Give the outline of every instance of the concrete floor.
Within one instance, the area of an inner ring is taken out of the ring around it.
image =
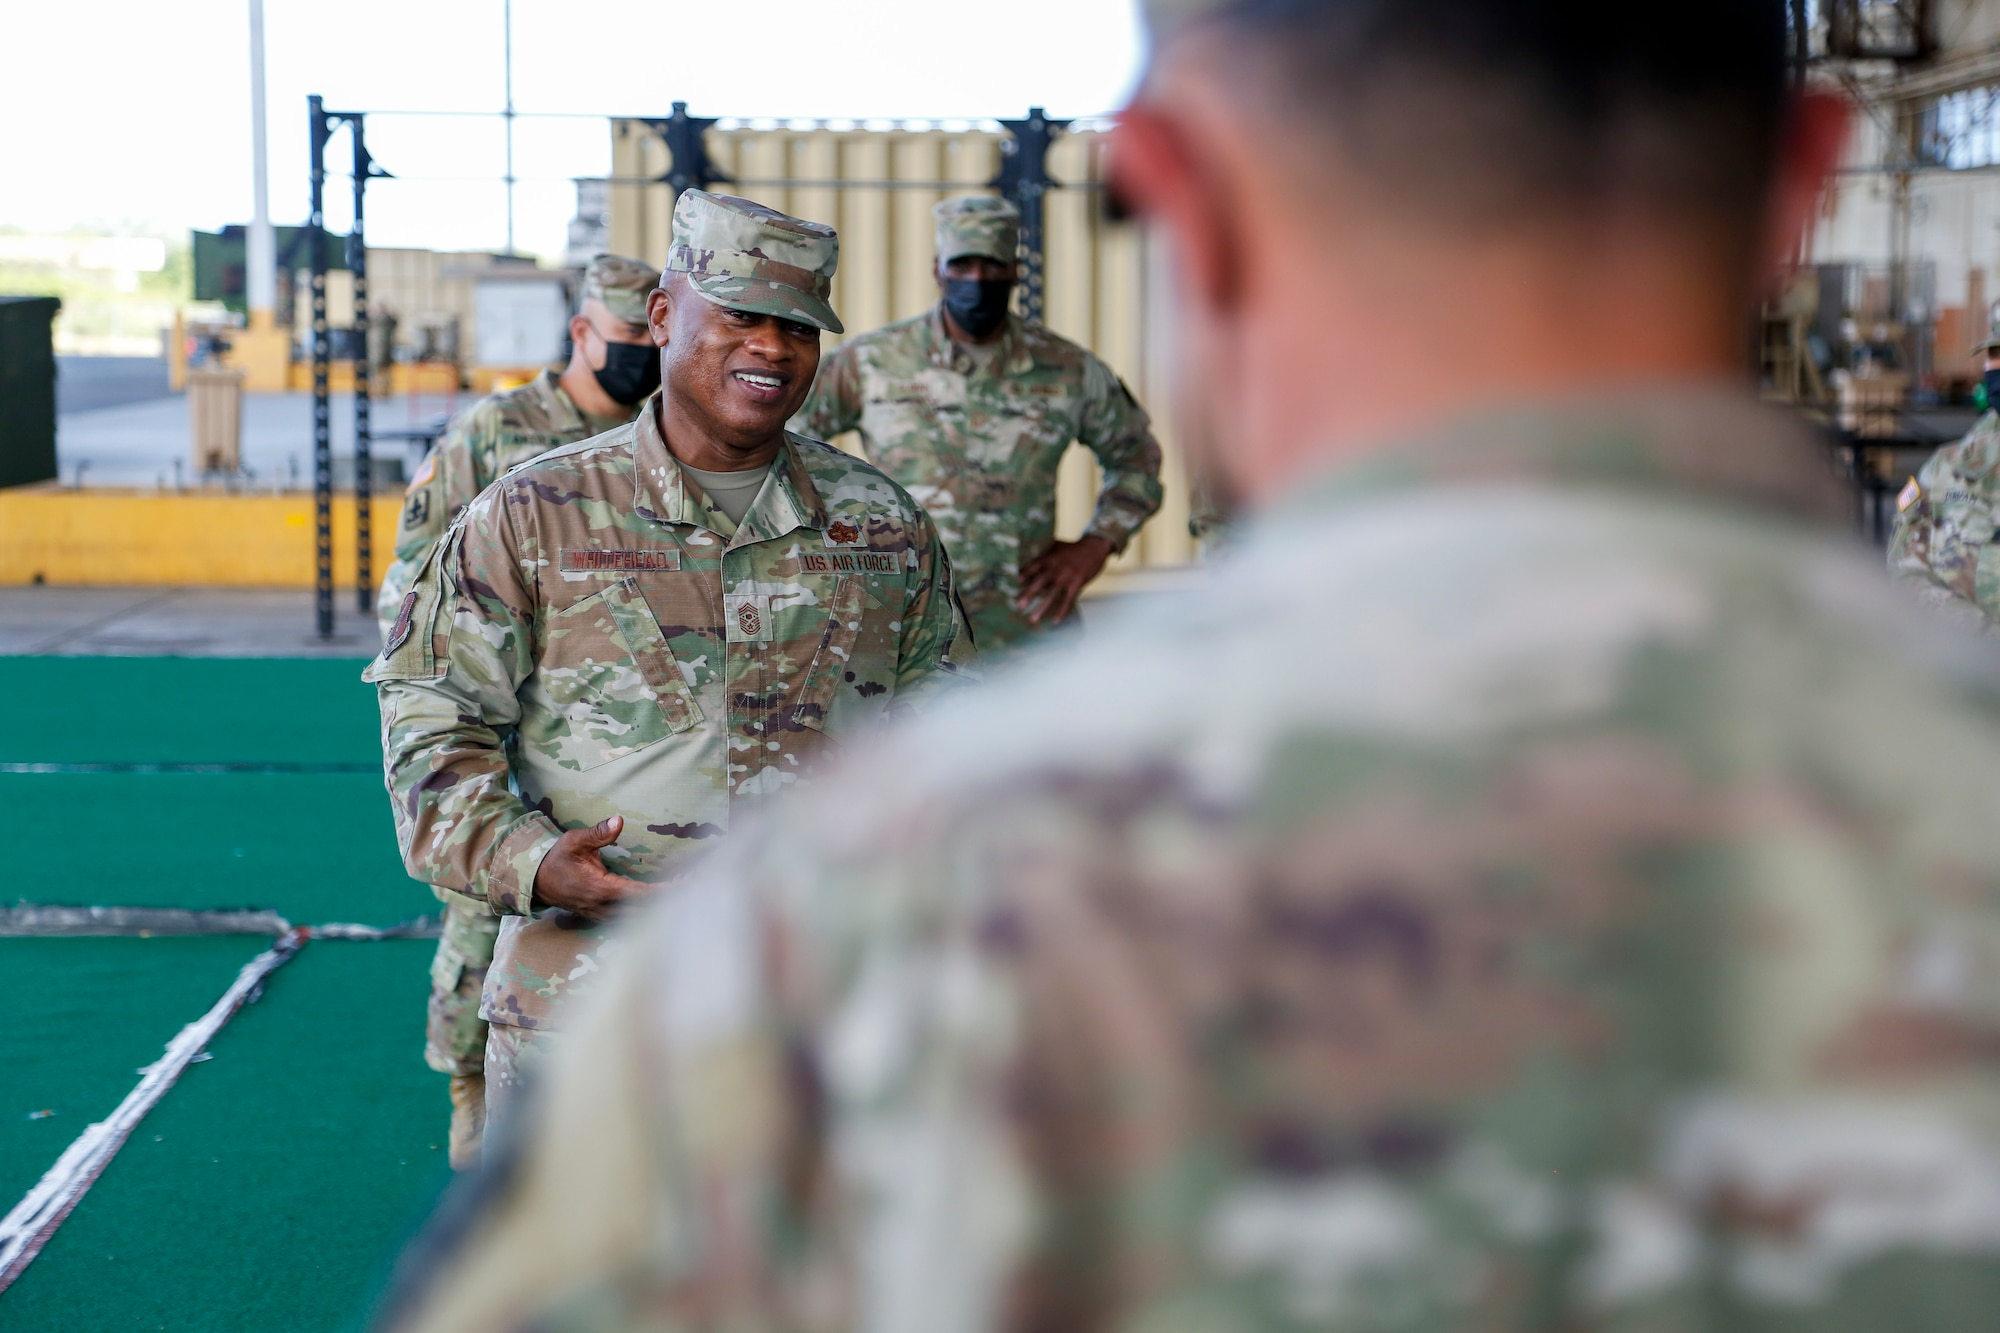
[[[337,591],[335,637],[325,642],[317,637],[312,593],[300,591],[29,586],[0,588],[0,655],[232,657],[323,657],[368,658],[380,650],[374,619],[357,611],[353,590]],[[1156,570],[1102,578],[1085,593],[1093,609],[1108,610],[1112,604],[1178,591],[1198,576],[1192,570]]]
[[[357,612],[352,590],[336,594],[336,636],[328,642],[316,637],[313,595],[309,592],[217,589],[0,587],[0,655],[251,657],[370,657],[380,649],[373,617]]]

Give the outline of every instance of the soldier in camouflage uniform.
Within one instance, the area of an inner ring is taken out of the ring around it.
[[[852,736],[954,679],[953,643],[961,630],[946,560],[931,524],[906,493],[865,462],[782,430],[813,380],[820,330],[840,327],[825,299],[838,252],[834,232],[737,200],[689,190],[676,206],[673,260],[650,305],[651,333],[664,349],[668,393],[633,423],[521,464],[478,498],[427,560],[366,676],[380,685],[388,779],[406,863],[416,877],[486,906],[502,920],[478,1013],[487,1024],[486,1092],[497,1110],[565,1001],[597,969],[595,920],[618,897],[673,880],[740,817],[743,804],[788,789]]]
[[[1919,600],[1967,627],[1988,631],[2000,630],[2000,409],[2000,336],[1975,347],[1974,355],[1984,357],[1986,410],[1963,440],[1938,450],[1898,496],[1896,520],[1889,545],[1889,566],[1898,583],[1911,590]]]
[[[822,440],[858,428],[865,454],[918,497],[937,524],[953,562],[958,587],[982,654],[994,654],[1067,620],[1079,593],[1161,505],[1161,454],[1145,413],[1116,374],[1085,349],[1011,313],[1008,304],[1017,272],[1019,215],[1010,203],[985,195],[945,199],[936,209],[937,278],[944,296],[927,314],[849,340],[828,359],[796,429]],[[1081,540],[1055,541],[1056,480],[1060,460],[1074,439],[1097,455],[1103,478],[1095,514]]]
[[[393,562],[384,577],[377,606],[385,639],[412,580],[452,518],[507,469],[558,446],[594,436],[623,423],[657,383],[657,359],[647,327],[645,303],[658,275],[642,261],[600,254],[586,268],[578,311],[571,319],[572,358],[560,377],[545,370],[525,385],[485,397],[462,412],[425,461],[408,489]],[[488,1028],[478,1015],[480,992],[492,957],[500,921],[484,903],[445,889],[434,890],[443,904],[443,932],[432,966],[426,1029],[425,1062],[451,1079],[450,1159],[461,1170],[477,1162],[484,1121],[484,1052]]]
[[[398,1307],[422,1333],[512,1329],[1392,1333],[1989,1333],[2000,1299],[2000,688],[1988,654],[1914,612],[1841,531],[1845,506],[1811,440],[1742,395],[1740,325],[1758,255],[1804,225],[1846,135],[1833,97],[1788,98],[1783,0],[1686,0],[1667,29],[1646,12],[1495,0],[1209,0],[1210,13],[1167,24],[1115,146],[1120,188],[1176,255],[1177,401],[1209,411],[1247,513],[1236,552],[1200,584],[915,726],[788,804],[630,928],[487,1215],[430,1254],[434,1277]],[[1435,329],[1472,317],[1491,356],[1435,376]]]

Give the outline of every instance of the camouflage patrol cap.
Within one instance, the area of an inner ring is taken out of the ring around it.
[[[581,292],[581,301],[599,300],[609,309],[613,316],[628,323],[643,324],[647,323],[646,302],[649,294],[657,286],[658,274],[650,265],[635,259],[601,253],[591,260],[585,271]]]
[[[838,235],[832,227],[795,218],[746,199],[689,188],[682,193],[674,210],[671,253],[666,271],[686,273],[691,286],[707,300],[725,307],[808,323],[835,334],[844,331],[828,300],[838,260]]]
[[[1004,199],[988,195],[962,195],[943,200],[935,207],[937,257],[942,264],[964,256],[982,256],[1008,263],[1015,262],[1018,256],[1020,214],[1013,204]]]

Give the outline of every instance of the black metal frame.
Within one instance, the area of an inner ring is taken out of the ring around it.
[[[327,111],[320,96],[309,95],[311,216],[308,228],[311,265],[314,487],[315,491],[316,624],[319,638],[332,639],[335,627],[331,518],[333,486],[330,429],[330,338],[326,302],[328,263],[324,217],[325,152],[337,125],[349,127],[352,147],[353,225],[346,239],[346,263],[353,277],[354,304],[351,355],[355,397],[356,608],[364,617],[373,610],[371,375],[365,233],[365,191],[368,180],[390,176],[375,165],[365,143],[365,112]]]
[[[1056,137],[1067,129],[1070,120],[1050,120],[1041,106],[1031,107],[1026,119],[1001,121],[1011,137],[1002,147],[1003,158],[999,173],[988,183],[1013,201],[1021,215],[1020,244],[1020,291],[1021,315],[1030,322],[1041,323],[1045,309],[1044,196],[1052,189],[1063,187],[1047,172],[1047,154]]]
[[[703,137],[706,130],[717,122],[717,118],[699,118],[688,115],[686,102],[673,102],[669,118],[647,118],[643,121],[663,138],[670,156],[669,169],[657,181],[668,185],[671,192],[670,207],[677,202],[679,195],[688,188],[707,189],[710,185],[732,180],[710,162]]]
[[[1021,212],[1021,235],[1019,252],[1021,313],[1026,320],[1040,323],[1045,312],[1045,196],[1053,189],[1096,187],[1064,183],[1048,173],[1047,155],[1055,140],[1073,122],[1048,118],[1043,107],[1031,107],[1025,119],[999,121],[1007,133],[1000,170],[987,184],[1011,200]],[[828,180],[735,180],[716,167],[708,156],[703,134],[720,119],[689,116],[685,102],[674,102],[670,117],[641,119],[664,140],[670,156],[669,170],[654,181],[668,185],[674,201],[687,188],[705,189],[716,183],[839,188],[955,188],[955,182]]]

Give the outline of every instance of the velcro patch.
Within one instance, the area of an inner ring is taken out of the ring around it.
[[[415,591],[411,591],[405,596],[381,656],[385,660],[408,639],[412,628],[413,618],[420,595]]]
[[[824,535],[825,545],[829,548],[856,548],[864,545],[864,536],[861,528],[856,523],[844,520],[835,520],[827,526]]]
[[[800,557],[801,572],[839,572],[896,573],[900,567],[900,557],[894,553],[859,551],[853,552],[838,551],[825,554],[802,553]]]
[[[770,642],[773,636],[772,615],[769,595],[725,595],[725,626],[727,642]]]
[[[559,568],[562,573],[623,573],[653,571],[677,571],[681,569],[681,552],[676,549],[576,549],[564,548],[560,550]]]
[[[1922,498],[1922,488],[1915,478],[1911,478],[1899,494],[1897,500],[1897,512],[1901,513],[1906,511]]]

